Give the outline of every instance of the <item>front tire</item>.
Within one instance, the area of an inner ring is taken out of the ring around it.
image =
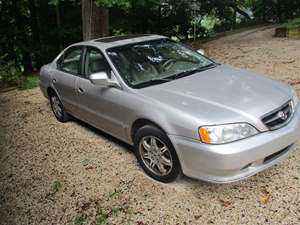
[[[156,127],[151,125],[146,125],[138,130],[135,136],[134,140],[134,144],[136,156],[139,163],[147,175],[159,181],[166,183],[174,181],[178,176],[181,170],[180,164],[175,150],[172,144],[167,136],[163,131]]]
[[[70,116],[65,110],[62,103],[57,95],[54,91],[51,91],[49,94],[49,96],[51,108],[54,114],[58,121],[62,122],[66,122],[70,120]]]

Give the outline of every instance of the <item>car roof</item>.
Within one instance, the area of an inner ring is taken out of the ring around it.
[[[113,47],[119,46],[136,43],[153,40],[165,38],[167,38],[167,37],[159,35],[147,34],[132,34],[128,35],[112,36],[81,42],[77,43],[73,45],[86,45],[98,47],[101,49],[107,49]]]

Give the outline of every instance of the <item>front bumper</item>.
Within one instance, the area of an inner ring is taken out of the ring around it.
[[[174,135],[168,135],[175,148],[181,164],[182,169],[184,174],[190,177],[215,183],[227,183],[237,181],[253,175],[277,163],[287,157],[292,148],[292,146],[300,137],[300,105],[298,105],[291,121],[285,126],[277,130],[264,132],[249,138],[231,143],[219,145],[211,145],[205,144],[197,140],[187,138]]]
[[[40,82],[39,85],[40,89],[44,96],[44,97],[48,98],[48,95],[46,86],[42,84],[44,83]]]

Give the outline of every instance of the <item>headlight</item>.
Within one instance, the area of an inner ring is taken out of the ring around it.
[[[291,88],[291,92],[292,96],[293,106],[296,107],[299,101],[297,94],[295,90],[296,89]]]
[[[212,126],[204,126],[199,128],[199,135],[202,142],[209,144],[222,144],[231,142],[246,138],[254,135],[258,133],[257,129],[250,125],[251,124],[243,123],[237,123],[235,124],[228,124]]]

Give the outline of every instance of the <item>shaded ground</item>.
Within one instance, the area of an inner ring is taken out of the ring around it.
[[[214,185],[186,178],[185,177],[171,184],[161,184],[147,177],[138,166],[130,147],[80,122],[58,123],[52,114],[47,101],[37,88],[29,91],[11,91],[0,94],[0,107],[1,111],[0,126],[0,224],[14,225],[29,224],[136,224],[140,225],[163,224],[300,224],[300,202],[299,198],[300,186],[300,146],[298,141],[296,149],[286,161],[251,178],[237,183],[224,185]],[[273,78],[295,83],[300,80],[300,41],[277,38],[272,37],[274,29],[259,28],[219,39],[208,43],[204,46],[211,57],[222,63],[228,63],[258,72],[269,74]],[[300,84],[294,85],[300,95]]]

